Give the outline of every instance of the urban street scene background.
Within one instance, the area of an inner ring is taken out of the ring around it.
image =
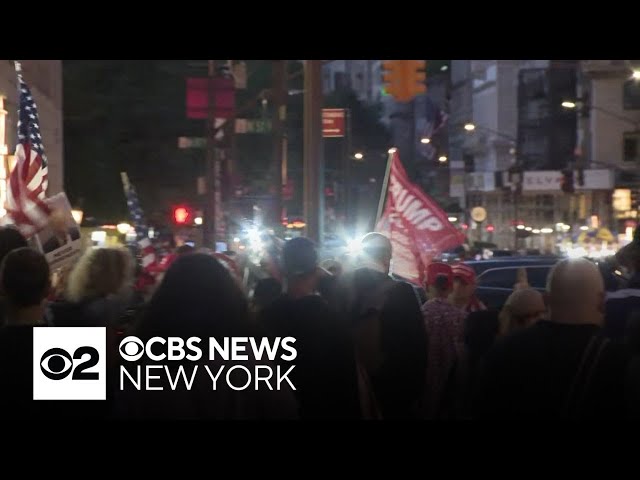
[[[572,417],[634,417],[640,414],[640,380],[637,365],[640,325],[640,60],[0,60],[0,382],[6,407],[36,413],[111,417],[445,419],[509,416]],[[257,392],[261,367],[268,368],[278,385],[245,397],[228,372],[218,392],[213,368],[233,368],[222,360],[242,365]],[[252,338],[249,357],[238,355],[237,341]],[[153,377],[153,368],[162,368],[167,377]]]

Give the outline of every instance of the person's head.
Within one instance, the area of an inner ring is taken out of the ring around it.
[[[514,291],[508,298],[500,314],[500,332],[503,336],[516,330],[527,327],[544,318],[546,311],[546,307],[543,295],[535,289],[529,288],[522,288]]]
[[[28,242],[18,230],[11,226],[2,226],[0,229],[0,263],[10,251],[23,247],[28,247]]]
[[[475,292],[476,286],[476,274],[472,267],[461,263],[453,265],[452,269],[453,273],[453,289],[452,296],[456,301],[466,303],[471,300]]]
[[[603,279],[596,265],[591,261],[584,259],[565,259],[556,264],[549,275],[547,283],[547,291],[550,320],[562,323],[578,323],[602,325],[604,318],[605,291]]]
[[[313,242],[307,238],[303,237],[297,237],[286,242],[283,247],[282,254],[282,267],[287,280],[287,291],[296,290],[302,293],[311,293],[316,287],[318,276],[318,258],[315,246]]]
[[[0,289],[8,304],[9,308],[17,310],[33,307],[42,306],[49,293],[50,287],[50,271],[49,266],[43,254],[29,247],[22,247],[8,252],[0,267]]]
[[[447,298],[451,291],[453,282],[453,274],[451,266],[445,263],[433,262],[428,265],[426,273],[426,289],[430,298]]]
[[[252,302],[253,310],[260,311],[277,299],[282,292],[282,286],[279,281],[271,277],[270,277],[259,280],[256,284],[253,291]]]
[[[225,267],[213,256],[200,253],[178,256],[167,271],[162,282],[155,291],[149,303],[147,311],[139,326],[138,335],[142,338],[176,336],[185,337],[196,336],[202,338],[214,336],[232,336],[245,326],[248,319],[248,303],[242,291]]]
[[[628,244],[616,252],[615,256],[615,260],[631,274],[635,274],[640,272],[640,226],[635,231],[633,240]]]
[[[195,252],[195,248],[189,245],[185,244],[182,245],[176,249],[176,255],[182,255]]]
[[[54,209],[51,213],[49,217],[49,225],[53,232],[58,235],[62,235],[66,234],[67,230],[67,216],[62,209]]]
[[[133,285],[133,277],[135,269],[135,262],[130,252],[124,248],[106,247],[108,248],[93,248],[86,251],[74,267],[69,276],[66,295],[67,299],[72,302],[79,302],[85,300],[129,293]]]
[[[363,260],[374,263],[379,266],[388,274],[390,270],[392,254],[392,246],[390,241],[387,237],[380,233],[374,232],[370,232],[363,237],[360,242],[361,250],[360,256]]]

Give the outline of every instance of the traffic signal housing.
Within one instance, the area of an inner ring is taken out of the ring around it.
[[[426,92],[426,61],[422,60],[385,60],[382,65],[383,69],[383,80],[386,92],[399,102],[409,102],[416,96]]]

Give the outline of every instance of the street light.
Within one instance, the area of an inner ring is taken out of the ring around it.
[[[364,159],[363,158],[363,154],[359,152],[357,152],[356,154],[355,152],[354,158],[358,160]]]
[[[202,225],[203,223],[203,218],[199,216],[194,218],[194,223],[197,225]]]
[[[441,155],[438,159],[440,163],[445,163],[447,161],[447,157],[445,155]]]
[[[119,233],[124,235],[125,234],[131,230],[131,225],[125,222],[121,222],[123,223],[120,223],[116,226],[117,230]]]
[[[576,102],[572,101],[563,101],[561,104],[562,107],[568,109],[582,109],[586,106],[590,110],[594,110],[608,115],[621,121],[634,125],[636,129],[640,129],[640,122],[637,121],[631,118],[620,115],[613,111],[594,105],[590,104],[584,99],[578,99]]]
[[[478,130],[490,133],[494,135],[505,139],[513,143],[516,143],[517,139],[511,135],[503,133],[488,127],[480,126],[473,124],[475,123],[467,122],[463,127],[465,131],[470,133]]]
[[[422,144],[428,144],[430,143],[430,139],[425,137],[426,138],[422,138],[421,141]]]
[[[636,80],[640,80],[640,70],[634,70],[632,76],[633,79]]]

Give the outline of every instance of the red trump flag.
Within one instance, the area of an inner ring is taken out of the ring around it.
[[[425,269],[433,257],[442,252],[460,245],[464,242],[464,235],[449,222],[446,214],[436,202],[410,181],[400,161],[398,152],[392,154],[384,212],[378,220],[376,231],[386,235],[392,243],[392,273],[418,285],[423,285]]]

